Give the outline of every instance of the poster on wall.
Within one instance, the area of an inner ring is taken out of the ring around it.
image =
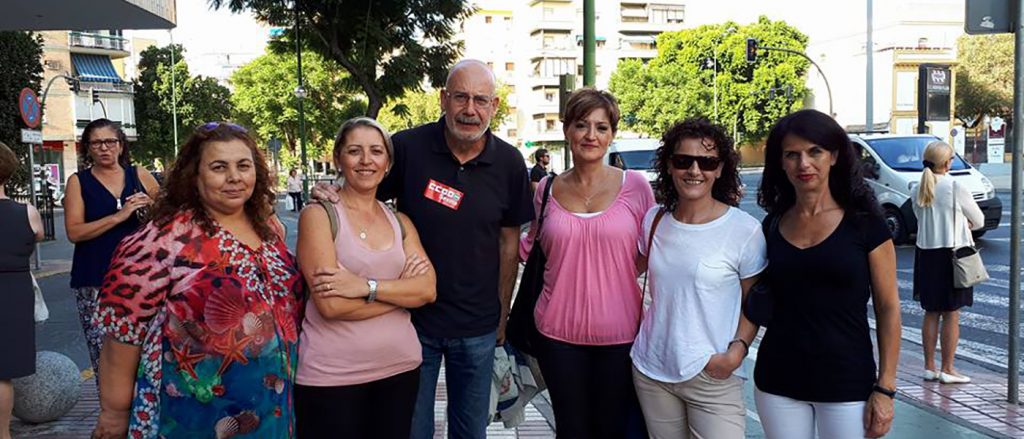
[[[60,165],[51,163],[44,165],[44,169],[47,171],[46,178],[49,184],[55,187],[59,187],[61,182],[59,166]]]
[[[1006,125],[1003,119],[999,117],[993,117],[989,124],[987,132],[988,136],[987,145],[987,163],[1004,163]]]

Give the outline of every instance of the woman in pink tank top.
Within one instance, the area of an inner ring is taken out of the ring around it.
[[[311,290],[302,327],[295,391],[296,429],[299,438],[335,437],[340,434],[355,438],[408,438],[418,388],[421,347],[407,309],[433,302],[435,298],[435,272],[425,254],[414,226],[404,214],[393,212],[376,198],[377,189],[392,164],[393,150],[388,132],[373,119],[362,117],[349,120],[340,129],[334,145],[333,158],[344,179],[339,203],[329,206],[337,221],[336,235],[332,241],[331,217],[323,205],[310,205],[301,212],[297,250],[300,268]]]

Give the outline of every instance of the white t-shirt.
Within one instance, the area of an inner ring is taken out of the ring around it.
[[[657,381],[675,383],[690,380],[705,367],[712,354],[725,352],[737,329],[742,295],[740,280],[755,276],[767,267],[765,238],[759,222],[748,214],[731,206],[724,215],[706,224],[685,224],[675,220],[671,213],[666,213],[657,227],[653,241],[653,251],[648,261],[651,305],[644,311],[639,332],[631,351],[634,366],[645,375]],[[658,206],[646,213],[643,224],[644,233],[639,244],[641,253],[648,254],[646,241]]]
[[[302,192],[302,177],[298,175],[294,176],[289,176],[286,180],[286,188],[287,192],[291,193],[298,192]]]

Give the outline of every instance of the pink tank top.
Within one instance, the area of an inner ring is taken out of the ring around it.
[[[379,316],[359,321],[325,320],[311,299],[306,306],[306,312],[300,337],[299,358],[296,380],[299,385],[316,386],[344,386],[372,382],[412,370],[419,366],[422,360],[421,346],[407,310],[397,309]],[[372,250],[354,236],[344,210],[335,205],[339,223],[335,247],[339,265],[359,276],[381,280],[398,278],[404,266],[405,256],[398,220],[389,208],[381,203],[395,234],[393,246],[386,250]]]

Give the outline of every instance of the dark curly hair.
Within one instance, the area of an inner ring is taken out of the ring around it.
[[[89,153],[90,151],[89,142],[94,131],[101,128],[111,128],[115,130],[121,148],[121,152],[118,157],[118,161],[122,166],[127,167],[131,165],[129,151],[129,147],[127,137],[125,133],[122,129],[120,123],[105,118],[101,118],[92,121],[84,128],[81,138],[76,147],[80,161],[87,166],[93,165],[93,160]]]
[[[167,173],[166,183],[149,218],[159,226],[163,226],[171,222],[176,215],[183,210],[190,210],[193,214],[193,222],[202,228],[204,232],[212,235],[216,233],[214,222],[202,203],[197,184],[202,154],[205,145],[211,142],[242,141],[251,151],[256,172],[256,180],[252,196],[245,203],[244,210],[256,231],[262,239],[269,240],[276,236],[270,225],[275,196],[268,166],[254,139],[244,128],[228,123],[211,123],[196,129],[180,150],[174,163]]]
[[[773,127],[768,136],[765,153],[765,166],[758,194],[758,204],[770,214],[782,214],[796,203],[795,191],[782,166],[783,140],[788,135],[793,135],[819,146],[835,154],[837,158],[829,173],[829,189],[833,198],[844,210],[881,218],[881,212],[875,194],[863,179],[855,150],[846,132],[833,118],[821,112],[810,109],[805,109],[790,114],[780,119]]]
[[[686,139],[706,139],[711,142],[703,142],[708,151],[715,150],[722,163],[721,176],[714,181],[711,193],[714,199],[731,206],[738,206],[741,197],[740,188],[741,183],[738,170],[739,156],[734,146],[733,139],[727,135],[723,127],[713,123],[704,117],[691,117],[675,124],[662,135],[661,146],[656,150],[655,169],[658,174],[654,187],[657,199],[668,211],[674,210],[678,203],[678,194],[672,176],[671,158],[682,141]]]

